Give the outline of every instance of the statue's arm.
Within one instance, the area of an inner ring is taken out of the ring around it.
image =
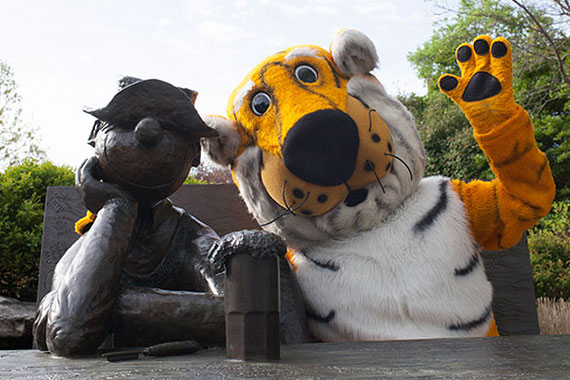
[[[135,223],[137,210],[135,202],[122,198],[115,198],[106,202],[100,210],[90,231],[68,250],[56,267],[51,291],[42,301],[38,310],[34,329],[36,342],[39,348],[47,349],[56,355],[73,356],[93,353],[103,340],[110,327],[112,314],[119,295],[120,288],[119,284],[121,272]]]
[[[225,322],[223,297],[204,292],[179,291],[142,287],[130,287],[123,290],[118,300],[113,319],[113,331],[117,331],[120,336],[115,337],[119,344],[127,344],[131,346],[145,346],[166,341],[195,340],[207,345],[223,345],[225,341]]]

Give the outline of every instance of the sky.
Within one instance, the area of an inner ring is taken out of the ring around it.
[[[190,88],[200,92],[195,106],[201,115],[225,114],[227,97],[249,70],[266,57],[280,50],[299,44],[312,44],[327,48],[339,29],[351,28],[361,30],[375,43],[381,63],[374,73],[391,93],[426,93],[425,84],[419,79],[406,57],[430,38],[439,11],[432,3],[421,0],[193,0],[80,0],[24,1],[0,0],[0,59],[8,63],[14,71],[26,120],[39,129],[42,147],[51,161],[76,167],[94,151],[86,143],[94,118],[83,112],[84,107],[97,108],[105,106],[116,92],[118,79],[125,75],[147,79],[154,78],[164,80],[177,86]]]

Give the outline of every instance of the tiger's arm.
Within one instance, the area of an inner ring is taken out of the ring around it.
[[[494,250],[510,247],[519,241],[523,232],[534,225],[537,221],[548,213],[554,196],[555,187],[547,158],[538,148],[535,141],[532,124],[527,113],[519,105],[516,115],[500,126],[485,134],[475,134],[475,139],[487,157],[491,167],[497,178],[490,182],[478,181],[466,182],[453,179],[453,185],[466,207],[471,230],[477,242],[486,249]]]
[[[456,56],[462,72],[462,76],[443,75],[439,81],[440,88],[463,110],[474,129],[474,137],[487,158],[497,178],[489,182],[478,181],[468,182],[453,179],[453,186],[465,204],[471,230],[477,242],[486,249],[503,249],[518,243],[523,232],[549,212],[555,194],[555,185],[546,156],[538,149],[534,136],[534,128],[527,112],[514,101],[512,86],[512,66],[510,45],[503,37],[492,41],[488,36],[481,36],[475,39],[473,45],[463,44],[456,50]]]

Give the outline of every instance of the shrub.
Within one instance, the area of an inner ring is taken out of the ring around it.
[[[74,171],[69,167],[59,167],[49,162],[40,163],[32,160],[26,160],[22,164],[10,167],[0,174],[0,295],[27,301],[35,300],[37,289],[45,197],[47,186],[61,186],[74,185]]]
[[[570,334],[570,302],[567,302],[561,299],[538,298],[537,301],[539,326],[541,334],[553,335]]]
[[[533,268],[536,293],[538,297],[570,299],[570,201],[554,202],[551,212],[529,231],[529,243],[531,264]]]
[[[185,179],[184,184],[208,184],[208,182],[203,180],[198,179],[192,176],[190,176]]]

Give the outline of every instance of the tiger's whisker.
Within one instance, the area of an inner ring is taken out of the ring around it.
[[[260,223],[260,227],[264,227],[272,223],[273,223],[279,219],[291,213],[289,210],[286,210],[286,211],[282,213],[273,219],[265,223],[261,224]]]
[[[284,182],[282,194],[283,200],[283,201],[286,207],[286,210],[273,219],[265,223],[261,224],[260,223],[260,227],[264,227],[268,225],[289,214],[296,216],[297,215],[293,212],[296,211],[304,205],[308,199],[310,195],[310,192],[308,192],[305,198],[298,206],[293,209],[291,209],[289,205],[287,203],[285,197],[285,185],[286,181]],[[295,203],[295,201],[292,205],[292,207]]]
[[[375,111],[374,109],[370,109],[369,112],[369,127],[368,132],[370,132],[372,127],[372,123],[371,116],[372,112],[376,112]]]
[[[397,156],[393,154],[389,153],[386,153],[384,154],[392,157],[400,161],[407,169],[410,175],[411,181],[413,181],[413,176],[412,172],[410,168],[406,162]]]
[[[369,169],[373,172],[384,194],[386,193],[385,189],[378,175],[375,170],[375,168],[373,163],[369,161],[367,161],[367,165]]]
[[[306,202],[308,199],[310,195],[310,192],[307,192],[307,194],[304,200],[294,209],[291,211],[295,211],[302,207]]]

